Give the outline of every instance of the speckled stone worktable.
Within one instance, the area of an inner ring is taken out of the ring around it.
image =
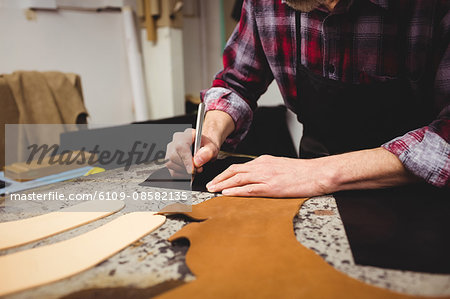
[[[77,275],[51,284],[8,296],[8,298],[59,298],[67,296],[71,298],[84,298],[95,295],[99,297],[124,296],[136,298],[144,298],[175,286],[196,279],[185,264],[185,254],[188,249],[188,244],[170,244],[166,239],[182,228],[188,221],[184,216],[170,216],[160,228],[95,267]],[[339,270],[355,278],[373,285],[409,294],[426,295],[450,295],[450,276],[418,273],[355,265],[342,222],[340,218],[334,198],[330,195],[307,200],[295,218],[293,224],[298,241],[316,252],[330,264]],[[148,165],[134,167],[128,171],[116,170],[40,188],[39,192],[52,191],[67,194],[73,193],[103,191],[125,192],[129,193],[150,190],[138,185],[156,168]],[[13,249],[0,251],[0,255],[37,247],[67,239],[91,230],[132,210],[144,210],[149,208],[143,204],[139,206],[127,206],[119,212],[105,218],[44,240]],[[75,203],[63,201],[51,204],[39,202],[33,203],[35,208],[23,210],[19,206],[6,209],[3,205],[0,209],[0,222],[14,220],[34,216],[63,208]],[[196,204],[214,197],[214,194],[193,192],[193,203]]]

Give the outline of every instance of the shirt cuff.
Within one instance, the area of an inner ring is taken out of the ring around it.
[[[396,155],[405,167],[407,169],[417,176],[420,177],[429,183],[438,187],[442,187],[449,186],[450,168],[450,148],[448,143],[440,136],[428,127],[425,127],[409,132],[403,136],[397,138],[382,145],[382,147]]]
[[[205,103],[206,111],[215,110],[223,111],[230,115],[234,122],[235,126],[234,132],[228,136],[224,143],[225,146],[233,150],[246,135],[252,122],[253,112],[249,105],[238,95],[230,90],[222,87],[214,87],[207,90],[202,90],[201,95],[202,101]]]

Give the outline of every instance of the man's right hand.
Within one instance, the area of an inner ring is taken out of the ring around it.
[[[170,161],[166,162],[166,166],[173,177],[179,177],[194,173],[194,167],[197,172],[201,172],[204,164],[216,158],[219,152],[220,147],[209,138],[206,136],[202,135],[201,142],[201,146],[195,157],[192,156],[191,147],[195,138],[195,130],[190,128],[182,132],[178,132],[173,135],[172,142],[168,144],[166,154],[166,159]]]
[[[222,144],[226,138],[234,129],[234,122],[230,116],[226,113],[221,111],[213,110],[206,113],[200,148],[195,157],[192,157],[191,147],[195,138],[195,129],[187,129],[183,132],[175,133],[172,142],[168,144],[165,158],[169,160],[166,165],[173,177],[186,177],[187,174],[192,174],[195,168],[197,172],[202,172],[202,166],[208,162],[216,158]]]

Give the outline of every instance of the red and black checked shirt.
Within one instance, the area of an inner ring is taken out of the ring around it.
[[[235,145],[245,136],[252,119],[252,112],[260,95],[264,93],[271,82],[275,78],[287,106],[297,99],[296,76],[296,66],[299,62],[312,71],[325,77],[348,83],[362,84],[376,80],[387,80],[397,77],[399,70],[398,63],[400,58],[406,59],[406,72],[414,92],[427,92],[430,104],[439,116],[428,126],[412,131],[381,146],[398,156],[407,169],[435,186],[449,186],[450,168],[450,17],[448,0],[341,0],[331,14],[321,7],[309,13],[301,13],[300,29],[301,61],[296,60],[297,49],[295,11],[280,0],[245,0],[241,20],[227,44],[223,57],[224,68],[216,75],[212,88],[202,91],[202,98],[208,110],[219,110],[227,112],[235,121],[236,131],[226,140],[228,144]],[[393,19],[393,2],[402,2],[404,24],[407,37],[399,36],[398,22]],[[399,53],[398,38],[405,38],[404,53]]]

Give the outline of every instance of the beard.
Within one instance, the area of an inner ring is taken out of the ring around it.
[[[317,8],[321,5],[326,3],[330,1],[328,0],[285,0],[286,4],[293,8],[302,12],[309,12]]]

